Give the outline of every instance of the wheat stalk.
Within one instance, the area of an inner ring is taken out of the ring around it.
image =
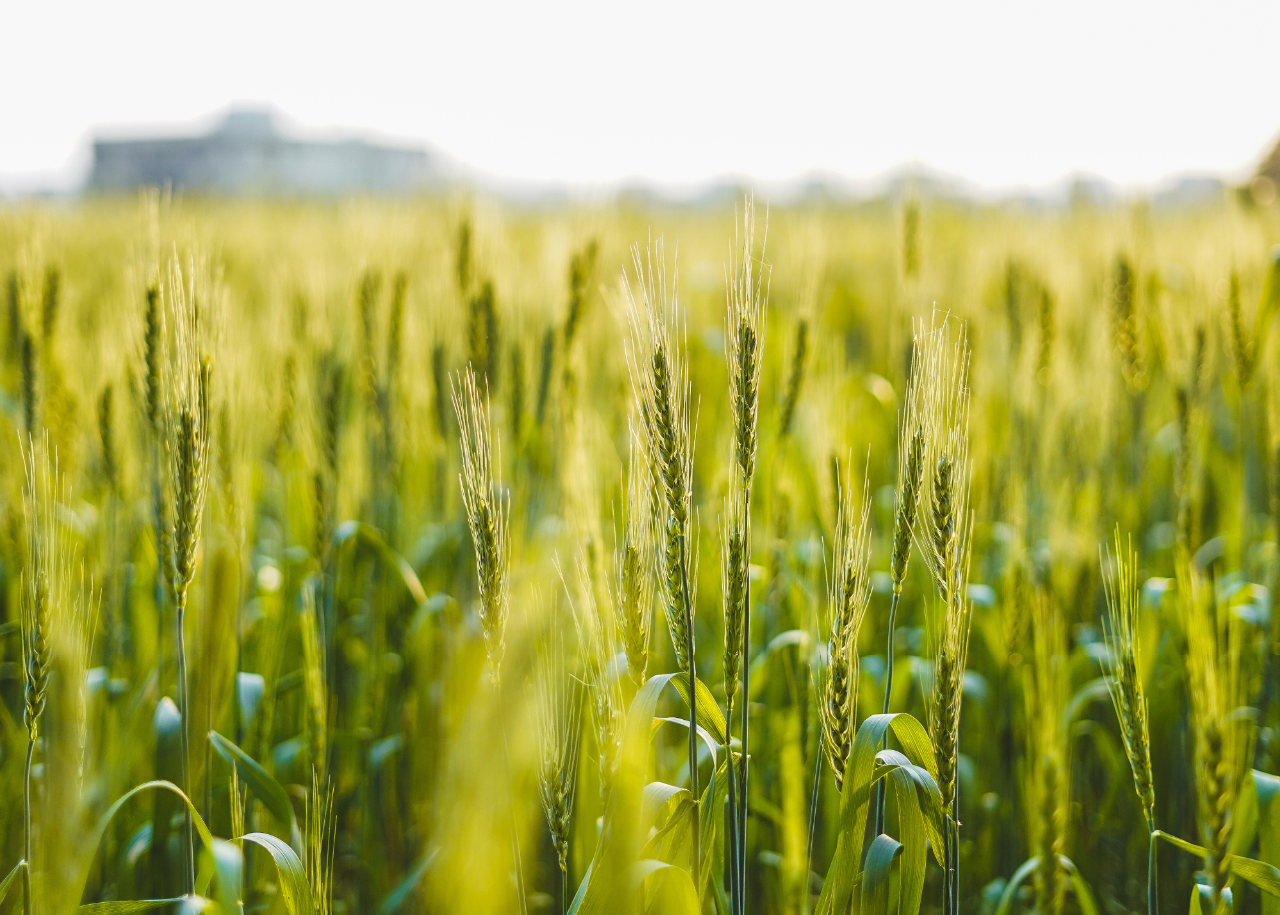
[[[327,783],[327,731],[328,709],[326,665],[325,656],[321,643],[317,609],[317,595],[318,583],[302,588],[302,601],[299,619],[304,661],[304,683],[308,709],[307,723],[313,771],[320,782]]]
[[[864,496],[859,507],[841,482],[837,490],[838,513],[836,522],[831,574],[828,583],[827,605],[830,616],[827,670],[823,677],[820,710],[825,756],[832,769],[838,791],[842,790],[846,764],[852,747],[859,675],[858,636],[871,596],[869,568],[871,554],[870,497],[864,482]]]
[[[34,435],[41,420],[39,381],[38,374],[38,357],[35,340],[28,331],[23,330],[21,336],[20,352],[21,368],[21,387],[24,428],[29,435]]]
[[[904,279],[910,281],[918,278],[920,267],[920,233],[919,229],[920,215],[919,199],[913,188],[904,198],[902,217],[902,270]]]
[[[46,269],[41,312],[41,326],[42,340],[46,343],[52,340],[57,321],[61,299],[61,275],[59,269],[51,265]]]
[[[168,402],[165,420],[165,434],[169,459],[169,477],[173,486],[174,506],[172,542],[176,622],[175,651],[177,656],[179,706],[182,717],[182,768],[183,790],[190,792],[189,753],[190,708],[185,641],[185,621],[190,586],[194,580],[210,477],[212,436],[209,395],[211,364],[204,351],[194,264],[186,283],[176,257],[170,261],[167,299],[173,319],[173,346],[170,354]],[[189,810],[186,815],[187,889],[194,885],[194,840]]]
[[[1186,660],[1195,742],[1196,783],[1202,844],[1205,849],[1205,870],[1209,876],[1214,910],[1219,915],[1231,909],[1225,893],[1233,881],[1230,850],[1235,802],[1252,760],[1253,737],[1251,724],[1235,713],[1248,704],[1252,690],[1242,643],[1242,623],[1219,611],[1211,584],[1204,582],[1197,568],[1183,561],[1176,572],[1188,645]]]
[[[1249,385],[1256,367],[1256,342],[1246,330],[1241,305],[1239,277],[1237,271],[1233,269],[1230,274],[1228,289],[1228,313],[1231,335],[1231,350],[1237,381],[1242,389]]]
[[[541,800],[561,874],[561,898],[566,911],[569,903],[567,879],[573,808],[576,795],[582,705],[581,684],[567,669],[561,629],[553,621],[552,630],[541,643],[537,687],[536,722],[539,750],[539,786]]]
[[[485,280],[478,293],[471,298],[469,308],[469,331],[470,353],[469,366],[478,374],[484,377],[489,388],[497,388],[498,348],[499,344],[494,287],[491,281]]]
[[[645,682],[651,636],[654,579],[654,544],[656,540],[651,487],[654,479],[644,449],[633,430],[631,437],[630,461],[627,472],[622,536],[616,550],[616,587],[615,606],[618,626],[626,655],[628,670],[637,689]]]
[[[596,600],[590,559],[584,549],[579,551],[574,561],[574,582],[572,586],[557,562],[557,570],[571,607],[581,658],[585,669],[584,680],[591,692],[599,758],[599,770],[602,797],[606,802],[619,766],[626,704],[617,675],[612,668],[612,662],[618,653],[614,620],[615,614],[604,612]]]
[[[1152,844],[1156,828],[1154,783],[1151,760],[1147,702],[1139,669],[1138,613],[1141,599],[1137,558],[1129,542],[1122,547],[1118,527],[1115,533],[1115,558],[1108,564],[1104,556],[1104,588],[1107,605],[1108,689],[1120,726],[1122,739]],[[1156,857],[1153,851],[1149,858],[1148,901],[1149,915],[1156,915]]]
[[[786,439],[791,432],[807,365],[809,324],[807,319],[801,318],[797,323],[786,387],[780,412],[779,429],[779,439]]]
[[[459,475],[463,500],[475,553],[480,598],[479,615],[484,635],[490,678],[495,686],[499,684],[501,664],[505,650],[505,629],[509,611],[509,574],[510,548],[509,525],[510,500],[495,481],[495,473],[500,466],[500,444],[490,422],[487,387],[483,399],[477,386],[475,371],[469,365],[452,384],[452,398],[460,433],[462,470]]]
[[[1051,381],[1053,346],[1055,338],[1055,321],[1056,305],[1053,293],[1047,287],[1040,290],[1040,300],[1038,313],[1040,336],[1036,365],[1036,378],[1039,384],[1047,386]]]
[[[239,837],[245,835],[245,800],[243,791],[239,781],[238,768],[232,765],[229,785],[231,833],[233,837]]]
[[[742,776],[740,793],[730,751],[730,808],[730,836],[734,860],[731,875],[731,902],[739,913],[745,911],[745,836],[747,815],[750,708],[750,655],[751,603],[749,570],[751,549],[751,503],[758,442],[758,412],[760,379],[771,268],[763,259],[767,238],[767,214],[758,254],[756,248],[756,219],[753,197],[745,197],[740,230],[735,220],[735,237],[725,269],[726,301],[725,335],[730,407],[733,430],[733,461],[736,471],[731,482],[722,534],[722,577],[725,618],[724,666],[728,721],[731,730],[738,675],[742,675]]]
[[[911,551],[912,534],[915,528],[928,444],[934,419],[931,410],[934,402],[930,399],[930,380],[925,352],[926,343],[936,338],[927,337],[921,328],[913,336],[911,363],[904,401],[899,409],[897,442],[898,458],[893,537],[891,544],[891,570],[892,594],[887,624],[886,671],[882,713],[889,714],[893,685],[896,619]],[[877,789],[875,812],[875,827],[877,834],[882,833],[886,785],[882,781]]]
[[[1066,660],[1065,636],[1061,614],[1051,596],[1042,589],[1036,596],[1033,638],[1035,659],[1028,679],[1026,694],[1030,697],[1028,762],[1030,766],[1032,834],[1038,859],[1035,875],[1036,910],[1044,915],[1058,915],[1062,911],[1065,889],[1065,872],[1060,861],[1064,846],[1068,794],[1065,758],[1065,738],[1062,732],[1063,695]]]
[[[336,844],[336,815],[334,807],[332,786],[313,768],[311,790],[308,796],[305,829],[306,852],[305,865],[307,885],[315,915],[331,915],[333,903],[333,861]],[[238,796],[238,783],[233,781],[233,797]]]
[[[1122,375],[1130,391],[1135,392],[1145,388],[1147,379],[1139,332],[1139,319],[1136,306],[1136,292],[1134,272],[1128,259],[1122,255],[1115,260],[1111,286],[1112,326],[1113,342],[1120,359]]]
[[[1137,792],[1149,830],[1155,830],[1154,815],[1155,796],[1151,764],[1147,702],[1139,672],[1138,614],[1141,598],[1136,555],[1129,544],[1122,546],[1118,529],[1115,535],[1115,558],[1113,563],[1105,564],[1104,588],[1107,604],[1108,688],[1121,728],[1121,734]]]
[[[27,564],[23,572],[21,631],[23,651],[23,722],[27,732],[27,749],[23,780],[23,817],[25,912],[35,910],[30,874],[33,867],[31,777],[36,744],[44,737],[48,754],[48,738],[40,729],[49,698],[56,660],[60,693],[71,698],[69,705],[58,704],[57,729],[74,734],[76,755],[75,793],[57,798],[62,815],[68,815],[82,790],[84,759],[88,733],[85,682],[92,645],[92,634],[97,608],[96,592],[81,574],[80,589],[73,594],[72,577],[74,547],[62,515],[68,500],[68,492],[58,459],[45,436],[20,440],[24,470],[23,509],[26,525]]]
[[[691,589],[690,536],[693,462],[690,421],[690,391],[685,343],[685,327],[674,284],[668,294],[662,238],[650,244],[643,259],[639,245],[633,247],[634,286],[623,270],[622,289],[630,332],[627,359],[647,453],[665,497],[665,573],[664,608],[678,665],[690,680],[690,708],[688,758],[695,824],[700,797],[698,785],[696,664],[693,597]],[[692,876],[695,887],[700,887],[700,829],[692,829]]]
[[[922,330],[921,369],[926,379],[922,395],[929,420],[925,426],[923,466],[931,475],[930,509],[919,514],[919,522],[912,530],[916,544],[931,574],[943,605],[950,606],[957,589],[960,564],[960,532],[967,519],[971,467],[969,457],[969,391],[968,384],[969,350],[963,324],[955,341],[950,340],[948,321],[944,316],[939,324],[935,313],[934,325],[927,333]]]
[[[61,526],[54,520],[55,501],[60,494],[56,467],[50,468],[46,436],[37,459],[35,442],[29,437],[23,452],[26,486],[24,497],[28,544],[28,566],[24,573],[22,632],[24,666],[24,722],[28,739],[23,781],[24,807],[24,915],[29,915],[35,909],[31,876],[33,825],[31,791],[31,777],[34,751],[40,734],[39,725],[47,704],[51,670],[51,610],[65,601],[65,549]]]
[[[556,333],[554,327],[548,327],[545,331],[543,336],[540,356],[535,419],[538,426],[542,426],[545,418],[547,406],[549,402],[556,346]]]
[[[747,521],[740,491],[733,487],[726,498],[720,531],[721,553],[721,582],[725,640],[723,658],[726,701],[730,722],[736,694],[740,687],[739,676],[742,662],[747,588],[748,588]]]

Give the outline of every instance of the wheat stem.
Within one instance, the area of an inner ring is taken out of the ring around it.
[[[30,873],[32,854],[32,819],[31,796],[31,775],[33,755],[36,741],[35,737],[29,737],[24,768],[24,825],[23,878],[24,898],[23,907],[24,915],[33,915],[32,884]]]

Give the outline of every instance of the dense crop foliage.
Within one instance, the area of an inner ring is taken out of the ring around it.
[[[1280,297],[1277,214],[1232,201],[1188,212],[1129,207],[1033,212],[926,202],[693,210],[617,206],[536,211],[465,202],[211,203],[146,194],[139,200],[9,207],[0,219],[0,911],[440,912],[1003,913],[1278,911],[1280,889],[1280,626],[1269,602],[1280,567],[1280,335],[1271,331]]]

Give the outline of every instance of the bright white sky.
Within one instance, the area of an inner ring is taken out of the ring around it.
[[[236,102],[269,103],[303,125],[348,127],[424,141],[493,176],[595,183],[635,177],[686,183],[729,173],[780,180],[818,169],[863,179],[913,161],[994,187],[1052,182],[1080,169],[1126,184],[1145,183],[1188,169],[1244,174],[1280,133],[1280,71],[1277,67],[1280,4],[1277,0],[1017,2],[813,2],[733,3],[524,0],[517,2],[292,2],[225,0],[219,3],[38,1],[0,4],[0,186],[83,167],[94,126],[193,121]]]

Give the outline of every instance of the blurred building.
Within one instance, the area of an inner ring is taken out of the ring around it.
[[[1267,177],[1273,181],[1280,183],[1280,141],[1276,145],[1260,164],[1258,168],[1258,175]]]
[[[1272,150],[1261,162],[1248,188],[1252,195],[1254,201],[1262,205],[1271,205],[1277,198],[1277,192],[1280,187],[1280,141]]]
[[[200,136],[152,138],[95,139],[90,185],[93,190],[110,191],[157,185],[227,195],[333,195],[355,192],[394,194],[423,189],[439,179],[431,157],[422,149],[376,145],[361,139],[317,141],[285,133],[270,110],[232,110],[215,130]]]

